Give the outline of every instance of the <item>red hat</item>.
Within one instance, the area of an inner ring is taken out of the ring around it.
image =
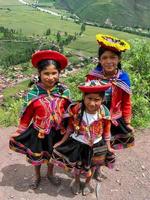
[[[38,63],[43,60],[53,60],[59,63],[61,68],[61,70],[65,68],[66,67],[68,63],[68,59],[63,55],[60,53],[56,51],[48,50],[43,50],[35,52],[32,56],[32,62],[33,66],[37,68],[38,67]]]
[[[110,83],[105,84],[97,80],[94,80],[86,82],[83,84],[85,85],[81,85],[77,87],[84,93],[96,93],[101,92],[106,90],[110,87],[111,87],[112,84]]]

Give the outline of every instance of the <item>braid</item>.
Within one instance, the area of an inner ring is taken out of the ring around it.
[[[84,100],[82,100],[81,103],[81,112],[79,116],[79,125],[78,126],[80,127],[82,120],[85,109]]]

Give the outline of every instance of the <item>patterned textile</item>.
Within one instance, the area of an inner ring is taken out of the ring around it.
[[[129,94],[131,94],[130,83],[130,81],[127,73],[121,70],[118,70],[118,73],[109,79],[110,82],[114,82],[112,83],[114,84],[122,89]],[[103,74],[103,71],[101,66],[97,66],[96,68],[91,71],[88,75],[88,76],[90,75],[95,77],[101,80],[105,80],[106,79]]]
[[[31,123],[33,123],[34,128],[38,130],[43,134],[47,134],[49,133],[51,128],[54,127],[58,130],[59,128],[60,130],[61,123],[63,116],[64,113],[70,103],[70,98],[69,100],[70,95],[69,90],[63,85],[59,83],[52,89],[50,93],[49,93],[44,89],[42,84],[40,83],[36,85],[35,85],[33,89],[26,96],[21,116],[20,121],[17,132],[22,132],[26,130],[30,124]]]
[[[70,172],[78,170],[80,170],[80,173],[87,177],[91,176],[92,172],[93,171],[94,171],[97,166],[101,166],[104,165],[110,168],[114,168],[115,159],[115,155],[107,150],[107,147],[105,141],[103,140],[95,144],[91,147],[90,146],[80,142],[70,137],[69,139],[60,146],[54,149],[52,154],[52,158],[49,161],[59,167],[63,168],[66,171],[70,171]]]
[[[99,111],[99,118],[95,121],[94,121],[89,125],[82,119],[80,125],[79,124],[81,116],[81,108],[82,104],[78,101],[77,103],[71,104],[67,110],[65,117],[69,117],[69,123],[66,131],[70,136],[63,144],[57,147],[53,150],[52,157],[50,162],[59,166],[66,170],[74,170],[78,169],[87,176],[90,176],[94,168],[101,165],[105,165],[109,167],[113,167],[115,161],[115,157],[113,153],[109,153],[106,145],[106,141],[110,139],[110,115],[108,109],[102,104]],[[81,138],[83,138],[83,142],[77,140],[76,137],[71,138],[74,133],[78,136],[80,135],[85,136]],[[93,143],[96,138],[100,138],[99,142]],[[90,133],[90,138],[89,136]]]
[[[56,139],[56,143],[60,138],[58,133],[57,138],[53,137],[54,134],[60,131],[63,115],[70,103],[69,95],[69,91],[64,85],[59,83],[49,92],[44,89],[42,84],[40,83],[35,85],[33,89],[27,94],[24,105],[23,111],[21,116],[19,125],[15,134],[10,139],[9,145],[11,149],[17,152],[21,153],[26,154],[28,160],[31,164],[36,165],[42,164],[44,161],[48,162],[52,152],[52,148]]]
[[[25,154],[28,162],[33,165],[40,165],[48,162],[51,156],[53,148],[53,145],[60,140],[61,140],[62,136],[60,133],[60,131],[57,131],[53,129],[51,130],[51,134],[48,134],[42,139],[38,137],[38,131],[31,125],[25,132],[16,137],[12,137],[10,138],[9,145],[10,149],[16,152],[20,153]]]
[[[70,92],[68,88],[63,84],[59,82],[52,88],[52,89],[49,94],[48,91],[46,91],[42,83],[40,83],[34,84],[33,88],[28,92],[24,100],[23,108],[21,113],[22,115],[25,111],[27,106],[34,101],[40,98],[51,95],[51,96],[62,97],[60,98],[70,99]]]
[[[118,126],[116,126],[112,124],[111,129],[111,144],[114,149],[119,149],[117,150],[127,148],[134,146],[134,142],[135,142],[134,136],[130,129],[128,129],[123,119],[124,118],[121,118],[117,119]]]
[[[126,148],[130,147],[134,145],[134,136],[132,132],[127,127],[126,123],[130,123],[131,119],[131,95],[130,82],[129,77],[127,73],[121,70],[118,70],[118,73],[109,79],[106,79],[103,74],[102,66],[98,66],[88,74],[87,77],[88,80],[98,79],[99,80],[107,83],[108,81],[112,82],[112,87],[110,92],[109,90],[109,95],[106,90],[106,94],[109,97],[105,96],[105,100],[104,104],[109,108],[111,116],[112,123],[111,126],[111,143],[113,147],[113,148],[118,149]]]
[[[93,142],[96,138],[98,138],[102,136],[106,139],[104,140],[109,140],[110,138],[110,115],[108,109],[103,105],[102,104],[98,113],[98,120],[94,121],[93,123],[89,125],[82,119],[81,124],[80,122],[81,114],[81,108],[82,104],[80,103],[76,103],[78,104],[71,104],[67,110],[65,117],[70,117],[68,124],[68,126],[66,132],[70,133],[70,134],[75,132],[77,134],[83,135],[85,139],[85,141],[88,141],[89,137],[88,132],[88,128],[90,132],[90,139],[89,143]],[[80,123],[80,125],[78,124]]]

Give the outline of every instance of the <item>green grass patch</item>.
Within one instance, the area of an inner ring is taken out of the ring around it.
[[[29,80],[25,80],[27,81],[24,81],[20,83],[13,87],[6,88],[3,92],[2,94],[4,95],[4,99],[6,99],[10,97],[15,95],[17,93],[21,91],[26,90],[28,86]]]

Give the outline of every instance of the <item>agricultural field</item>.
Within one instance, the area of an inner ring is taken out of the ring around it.
[[[3,26],[8,28],[12,28],[17,30],[21,29],[24,34],[29,36],[34,35],[44,35],[42,34],[46,31],[49,27],[54,34],[58,31],[66,32],[70,34],[74,34],[80,32],[81,25],[69,20],[61,20],[60,16],[56,16],[36,10],[36,8],[34,8],[21,4],[19,1],[15,0],[5,0],[5,2],[1,0],[0,1],[0,18],[1,18],[0,22],[0,26]],[[75,41],[70,44],[67,49],[72,49],[78,51],[80,51],[86,54],[95,54],[97,49],[97,45],[95,40],[95,36],[96,34],[101,32],[102,33],[112,34],[128,41],[135,38],[142,38],[139,36],[123,32],[113,30],[90,26],[86,26],[86,28],[83,34]]]

